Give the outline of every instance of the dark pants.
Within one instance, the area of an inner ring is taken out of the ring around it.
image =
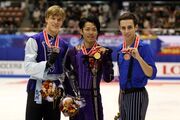
[[[59,101],[58,99],[54,107],[53,106],[53,102],[49,102],[44,100],[43,99],[42,104],[36,104],[36,102],[34,100],[34,92],[30,91],[32,92],[28,92],[27,102],[26,111],[26,120],[42,120],[43,117],[43,120],[60,120],[60,116],[59,103],[60,99]]]

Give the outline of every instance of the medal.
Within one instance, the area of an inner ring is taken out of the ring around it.
[[[129,53],[128,49],[126,47],[126,41],[124,39],[123,46],[123,47],[121,51],[123,53]],[[137,34],[134,45],[134,48],[138,48],[140,38]]]
[[[124,58],[125,60],[129,60],[131,58],[130,54],[126,53],[125,55],[124,53]]]
[[[96,52],[94,55],[95,60],[96,59],[100,59],[101,56],[99,52]]]
[[[93,46],[88,53],[84,44],[81,45],[81,49],[84,55],[93,56],[96,52],[97,54],[98,49],[96,47],[99,45],[95,42]]]

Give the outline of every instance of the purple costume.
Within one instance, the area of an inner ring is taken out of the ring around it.
[[[89,67],[84,58],[84,55],[81,49],[77,49],[77,47],[75,48],[70,48],[67,53],[65,64],[65,67],[68,69],[72,68],[70,67],[71,65],[73,66],[73,70],[76,77],[76,79],[79,89],[81,97],[85,98],[86,104],[86,106],[80,109],[79,113],[75,116],[70,118],[72,120],[103,120],[103,109],[101,99],[100,88],[100,83],[102,75],[105,82],[110,82],[112,81],[114,77],[113,76],[114,73],[113,68],[111,54],[110,50],[109,50],[103,54],[101,54],[101,57],[98,63],[98,68],[96,76],[93,75],[90,68]],[[69,94],[71,93],[66,92]],[[89,50],[88,48],[87,51]]]
[[[25,49],[25,69],[26,73],[30,75],[30,78],[27,85],[27,90],[28,94],[26,110],[26,120],[33,120],[42,119],[42,118],[46,120],[60,120],[60,115],[58,102],[54,108],[52,107],[54,106],[53,102],[49,102],[46,100],[42,100],[41,94],[40,93],[42,82],[46,80],[52,80],[57,86],[61,86],[61,82],[59,80],[60,75],[63,73],[62,62],[68,47],[68,44],[63,40],[59,39],[59,44],[60,52],[56,61],[52,67],[48,68],[46,68],[46,64],[47,60],[48,59],[51,52],[49,48],[47,46],[44,39],[43,32],[41,32],[37,34],[28,39]],[[51,41],[52,45],[54,45],[55,41],[55,37],[54,39],[50,35],[48,36]]]

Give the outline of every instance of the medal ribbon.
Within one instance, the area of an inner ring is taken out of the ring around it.
[[[51,45],[49,41],[50,41],[47,34],[46,30],[43,30],[43,34],[45,39],[45,41],[48,47],[51,47]],[[55,47],[57,47],[58,49],[59,45],[59,35],[57,35],[56,38],[55,43]]]
[[[87,52],[86,48],[83,42],[82,46],[81,44],[81,49],[84,55],[93,55],[100,49],[98,48],[97,50],[96,46],[98,46],[97,42],[95,42],[93,46],[90,50],[91,51]]]
[[[123,49],[120,51],[123,53],[128,53],[129,52],[126,47],[126,41],[124,39],[123,45]],[[137,48],[139,44],[139,43],[140,38],[137,34],[134,46],[134,48]]]

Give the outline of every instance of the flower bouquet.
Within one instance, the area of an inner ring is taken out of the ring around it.
[[[50,80],[47,80],[42,83],[40,94],[41,93],[43,99],[49,101],[49,102],[53,102],[53,101],[61,96],[61,88],[57,87],[55,83],[54,82]]]
[[[77,97],[67,96],[63,98],[60,104],[60,111],[63,111],[61,112],[65,115],[63,116],[69,117],[67,116],[72,117],[74,116],[78,113],[79,109],[80,108],[85,106],[85,100]]]

